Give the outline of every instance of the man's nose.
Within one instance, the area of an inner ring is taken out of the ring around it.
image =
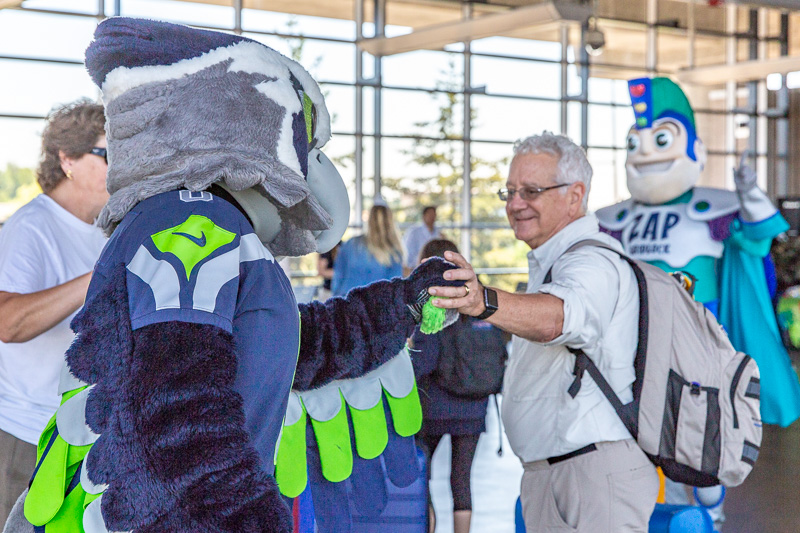
[[[518,189],[513,195],[510,195],[507,201],[507,208],[510,210],[517,210],[525,208],[527,204],[521,197]]]

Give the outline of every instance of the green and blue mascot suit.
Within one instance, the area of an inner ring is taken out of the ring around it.
[[[445,325],[427,300],[427,287],[446,283],[441,274],[452,265],[438,259],[426,262],[405,279],[396,278],[353,290],[345,297],[299,305],[277,259],[330,250],[340,239],[349,221],[349,203],[342,179],[320,149],[330,137],[330,120],[319,87],[301,66],[258,42],[239,36],[142,19],[112,18],[100,23],[86,55],[86,67],[103,94],[107,118],[109,201],[97,221],[111,236],[95,267],[84,307],[71,323],[77,337],[69,349],[59,385],[63,402],[40,438],[37,465],[27,492],[20,498],[5,528],[9,533],[108,532],[290,532],[293,526],[288,500],[304,491],[309,476],[323,531],[350,531],[349,501],[378,514],[386,502],[386,476],[399,485],[409,485],[418,475],[413,435],[420,427],[421,410],[405,341],[422,319],[431,332]],[[342,482],[353,474],[350,501]]]
[[[680,87],[667,78],[642,78],[629,81],[629,91],[636,121],[628,133],[626,169],[630,199],[596,211],[601,228],[620,240],[630,256],[658,266],[668,272],[683,271],[695,278],[693,295],[716,315],[725,328],[734,346],[756,359],[761,375],[761,416],[764,423],[788,426],[800,416],[800,385],[781,340],[772,305],[765,262],[773,239],[788,228],[788,224],[757,184],[755,173],[743,163],[734,172],[735,191],[695,186],[706,162],[706,149],[697,135],[693,108]]]

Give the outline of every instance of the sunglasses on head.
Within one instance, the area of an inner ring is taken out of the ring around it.
[[[98,156],[103,158],[107,165],[108,163],[107,152],[107,148],[96,147],[94,147],[87,153]]]

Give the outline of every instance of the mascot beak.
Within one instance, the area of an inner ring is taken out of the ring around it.
[[[313,232],[316,243],[316,252],[321,253],[329,251],[340,241],[348,226],[350,213],[349,197],[343,179],[331,161],[319,149],[313,148],[309,153],[307,182],[312,194],[333,221],[328,229]],[[253,229],[263,244],[268,247],[281,230],[281,218],[278,210],[267,196],[252,188],[237,191],[230,188],[223,180],[216,183],[230,193],[245,211],[253,224]]]
[[[314,232],[316,243],[316,252],[321,253],[329,251],[340,241],[348,226],[350,214],[350,206],[349,197],[343,179],[331,161],[319,149],[315,148],[308,153],[308,169],[307,182],[312,193],[323,208],[333,220],[331,227],[325,230]]]

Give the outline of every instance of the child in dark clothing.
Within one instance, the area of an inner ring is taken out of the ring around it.
[[[429,461],[444,434],[451,434],[452,456],[450,481],[453,499],[454,519],[454,533],[466,533],[470,530],[471,511],[470,470],[480,434],[485,431],[485,420],[488,398],[470,399],[455,396],[437,385],[435,373],[440,354],[445,350],[454,348],[443,343],[440,335],[423,335],[417,330],[412,338],[413,349],[422,355],[412,358],[417,379],[423,413],[423,426],[418,438],[424,449]],[[456,245],[447,239],[434,239],[425,245],[420,254],[421,259],[436,256],[443,257],[445,251],[458,252]],[[451,328],[473,327],[475,319],[458,320]],[[430,532],[434,531],[435,519],[431,510]],[[430,467],[428,473],[430,479]]]

